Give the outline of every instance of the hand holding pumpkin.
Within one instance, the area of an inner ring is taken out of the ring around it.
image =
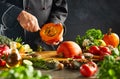
[[[61,42],[63,41],[63,37],[61,37],[58,41],[52,42],[51,43],[47,42],[46,43],[46,44],[51,45],[57,45]]]
[[[63,41],[63,32],[64,30],[62,24],[60,23],[54,24],[56,23],[49,23],[47,24],[46,24],[41,28],[40,33],[41,39],[47,44],[51,45],[55,45],[59,44],[59,42]]]

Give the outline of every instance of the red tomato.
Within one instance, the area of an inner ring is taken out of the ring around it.
[[[57,51],[58,56],[60,56],[68,58],[73,58],[75,56],[83,54],[82,53],[82,51],[80,47],[76,42],[70,41],[65,41],[63,42],[58,46]]]
[[[100,55],[104,56],[105,55],[110,55],[111,54],[111,50],[107,47],[100,47]]]
[[[100,49],[100,60],[103,60],[104,58],[104,56],[109,55],[111,55],[111,51],[110,48],[105,46],[106,47],[99,47]]]
[[[80,74],[83,76],[88,77],[92,76],[96,73],[98,69],[97,64],[91,61],[92,62],[89,62],[80,66]]]
[[[99,47],[97,46],[92,46],[89,48],[89,52],[95,55],[98,55],[100,51]]]
[[[0,66],[2,67],[6,66],[6,61],[2,60],[1,58],[0,61]]]

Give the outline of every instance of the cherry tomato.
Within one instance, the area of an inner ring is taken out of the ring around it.
[[[89,52],[95,55],[98,55],[100,50],[98,46],[92,46],[89,48]]]
[[[82,64],[80,67],[80,73],[82,76],[89,77],[95,75],[96,71],[97,73],[98,68],[97,64],[91,61],[85,64]]]

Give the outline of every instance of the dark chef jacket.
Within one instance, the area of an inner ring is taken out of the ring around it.
[[[25,10],[29,12],[35,16],[37,17],[35,18],[37,18],[39,22],[39,26],[41,27],[46,23],[52,22],[56,23],[60,23],[59,22],[64,24],[64,22],[66,19],[68,12],[66,0],[0,0],[0,19],[1,17],[0,22],[0,33],[10,38],[15,39],[18,37],[21,37],[25,43],[31,44],[30,45],[33,49],[40,44],[42,45],[43,43],[40,39],[39,33],[38,32],[32,33],[24,30],[20,25],[17,20],[17,18],[19,14],[22,10]]]

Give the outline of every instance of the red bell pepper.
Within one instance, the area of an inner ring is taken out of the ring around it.
[[[80,74],[86,77],[88,77],[92,76],[96,73],[98,69],[97,64],[91,61],[89,62],[88,62],[84,64],[83,63],[80,67]]]

